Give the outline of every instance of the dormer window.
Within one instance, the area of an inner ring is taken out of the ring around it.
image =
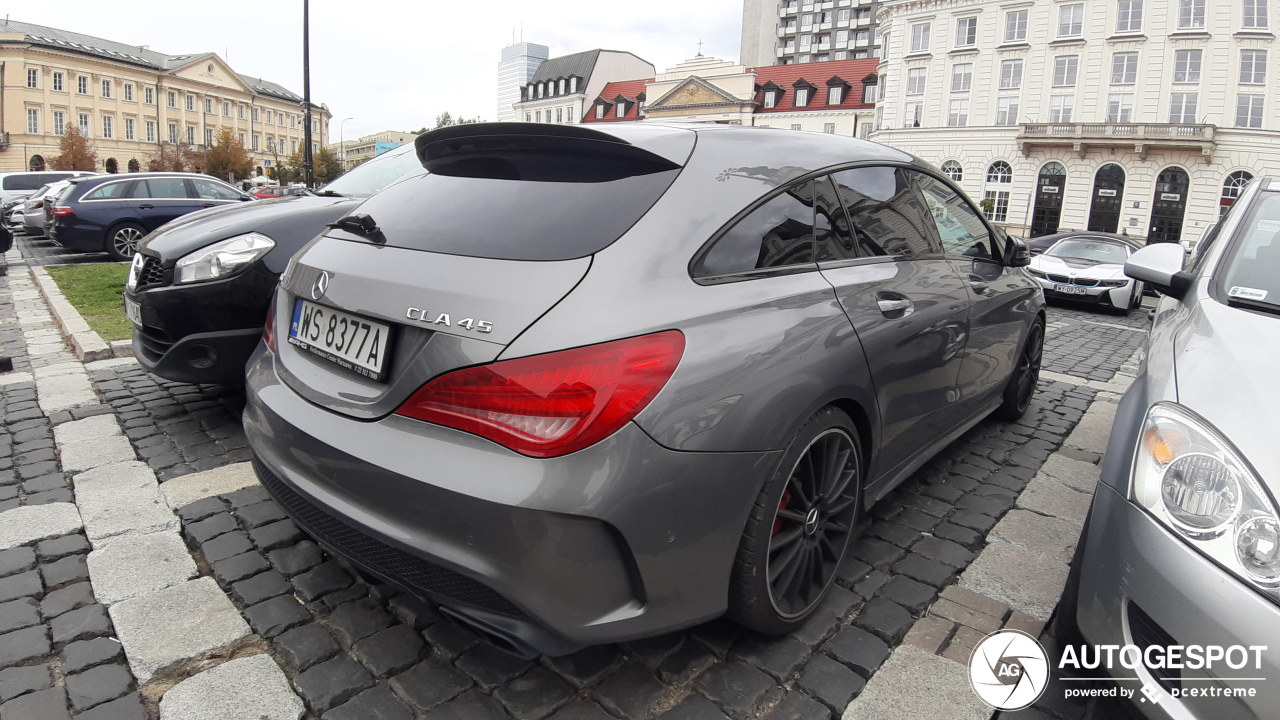
[[[540,83],[538,86],[538,97],[542,99],[545,95],[546,86],[545,83]]]
[[[626,102],[618,102],[615,107],[615,113],[616,117],[621,118],[625,117],[626,111]]]
[[[578,89],[578,77],[571,77],[569,81],[570,83],[570,93],[577,93]]]
[[[596,111],[595,115],[596,119],[604,119],[606,110],[606,105],[602,103],[596,105]]]
[[[831,86],[828,90],[828,105],[840,105],[843,101],[843,96],[844,86]]]
[[[806,87],[796,89],[796,94],[795,105],[798,107],[807,107],[809,100],[810,89]]]
[[[563,95],[566,93],[566,80],[561,78],[558,82],[558,88],[559,90],[558,94]]]
[[[764,94],[764,108],[775,108],[777,105],[777,90],[767,90]]]

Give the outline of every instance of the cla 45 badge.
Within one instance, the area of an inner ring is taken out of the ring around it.
[[[406,318],[425,324],[436,324],[450,327],[457,326],[469,331],[474,330],[481,333],[492,333],[492,322],[470,318],[465,318],[454,323],[451,322],[451,316],[446,313],[439,313],[433,318],[431,313],[424,309],[409,307],[406,313]]]

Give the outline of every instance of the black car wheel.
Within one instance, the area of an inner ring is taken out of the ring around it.
[[[121,261],[130,261],[137,251],[138,244],[146,234],[145,228],[134,223],[123,223],[112,228],[107,235],[106,251],[115,259]]]
[[[1037,320],[1029,331],[1022,350],[1017,359],[1017,363],[1004,392],[1002,404],[995,411],[994,416],[1001,420],[1012,421],[1019,419],[1025,413],[1036,390],[1041,368],[1044,339],[1044,320]]]
[[[730,618],[757,632],[778,635],[793,631],[814,611],[831,587],[848,548],[859,510],[862,487],[861,447],[856,429],[846,413],[828,406],[804,424],[786,452],[777,472],[761,489],[741,541],[730,592]]]

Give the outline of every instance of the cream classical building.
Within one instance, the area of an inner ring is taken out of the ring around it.
[[[0,172],[41,168],[59,152],[59,137],[73,124],[91,141],[102,170],[146,169],[147,161],[157,155],[162,144],[186,142],[199,152],[210,144],[220,128],[230,128],[250,152],[259,171],[289,157],[304,141],[302,97],[277,84],[237,73],[214,53],[172,55],[76,33],[21,22],[0,20],[0,101]],[[331,114],[325,106],[312,104],[313,150],[326,144]]]
[[[1031,236],[1076,229],[1121,232],[1153,242],[1196,237],[1233,203],[1244,183],[1256,176],[1280,173],[1280,95],[1276,90],[1278,46],[1268,0],[890,0],[878,14],[886,50],[880,68],[882,95],[873,139],[923,157],[960,182],[996,222]]]

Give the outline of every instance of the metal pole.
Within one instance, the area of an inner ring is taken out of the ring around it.
[[[348,170],[345,161],[345,153],[344,130],[345,122],[351,119],[355,119],[353,117],[349,117],[342,120],[340,124],[340,143],[339,148],[340,164],[344,172]]]
[[[314,188],[314,174],[312,144],[312,120],[310,90],[309,57],[309,0],[303,0],[303,50],[304,94],[304,134],[303,179],[307,188]]]

